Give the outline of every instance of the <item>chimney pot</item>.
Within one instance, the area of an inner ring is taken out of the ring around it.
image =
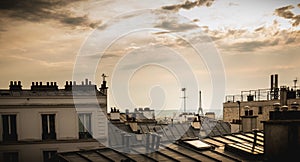
[[[53,86],[53,82],[51,82],[51,86]]]
[[[32,86],[34,86],[34,82],[32,82]]]
[[[17,81],[14,81],[14,85],[17,85]]]
[[[40,86],[42,86],[42,82],[40,82]]]
[[[91,85],[91,81],[89,81],[89,85]]]
[[[69,82],[72,87],[72,81]]]
[[[299,106],[300,105],[296,102],[294,102],[291,104],[291,108],[294,110],[297,110]]]
[[[18,81],[18,85],[21,86],[21,81]]]
[[[57,86],[57,84],[58,83],[54,82],[54,86]]]
[[[68,81],[66,81],[66,86],[68,86]]]
[[[88,79],[86,77],[85,81],[86,83],[84,84],[88,85]]]
[[[47,82],[47,86],[49,86],[49,82]],[[52,82],[51,81],[51,83],[52,83]]]
[[[287,111],[288,110],[288,106],[286,105],[285,105],[281,107],[282,112],[283,111]]]
[[[10,81],[10,85],[12,86],[13,85],[13,81]]]
[[[280,107],[280,103],[274,103],[273,105],[274,111],[279,111]]]

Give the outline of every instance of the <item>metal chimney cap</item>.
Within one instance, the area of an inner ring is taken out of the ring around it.
[[[299,104],[295,101],[290,105],[295,106],[299,106]]]
[[[280,103],[274,103],[273,105],[274,111],[279,111],[280,107]]]
[[[288,110],[288,106],[287,105],[283,105],[281,108],[282,111],[287,111]]]

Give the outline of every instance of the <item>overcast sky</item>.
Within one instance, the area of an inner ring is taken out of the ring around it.
[[[1,71],[0,88],[8,88],[10,80],[21,80],[24,88],[30,88],[31,81],[56,81],[62,89],[66,80],[72,80],[74,67],[78,55],[82,52],[87,40],[95,35],[98,45],[88,50],[92,56],[90,62],[98,62],[94,78],[97,85],[100,85],[101,74],[105,73],[109,76],[107,79],[110,85],[113,73],[124,77],[116,79],[128,79],[127,73],[119,70],[136,68],[133,76],[129,77],[128,84],[133,101],[133,106],[140,107],[148,106],[170,108],[182,106],[181,94],[181,88],[195,84],[188,81],[179,82],[178,76],[190,79],[191,76],[175,74],[186,72],[178,70],[178,67],[188,68],[185,63],[189,65],[196,78],[198,85],[193,93],[188,87],[187,107],[197,107],[198,101],[191,98],[198,98],[196,91],[202,90],[203,107],[208,110],[211,106],[210,102],[216,92],[211,89],[216,88],[211,78],[212,71],[205,59],[199,57],[191,47],[191,43],[183,41],[180,37],[184,37],[193,43],[210,42],[209,48],[215,48],[224,68],[225,82],[221,80],[225,87],[224,92],[220,88],[220,95],[237,94],[242,90],[265,88],[269,87],[269,79],[271,74],[279,74],[279,84],[292,86],[295,78],[300,78],[300,36],[300,3],[294,0],[275,1],[271,0],[260,1],[236,0],[201,0],[197,1],[165,0],[152,1],[148,0],[128,0],[124,1],[112,0],[95,1],[91,0],[19,0],[7,1],[0,2],[0,67]],[[146,25],[152,30],[132,30],[121,36],[116,34],[123,29],[134,29],[135,24]],[[109,45],[101,59],[97,58],[97,49],[104,49],[103,44]],[[110,106],[121,106],[114,101],[110,96]],[[117,40],[109,42],[110,36],[120,36]],[[165,103],[157,103],[155,98],[165,99]],[[174,69],[163,66],[179,65]],[[104,32],[107,37],[99,37]],[[210,51],[203,47],[203,52]],[[155,12],[147,13],[149,9]],[[164,95],[157,97],[163,91]]]

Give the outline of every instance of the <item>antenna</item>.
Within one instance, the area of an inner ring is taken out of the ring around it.
[[[184,95],[182,98],[184,99],[184,112],[186,112],[186,97],[187,99],[186,94],[186,88],[182,88],[181,90],[183,91]]]
[[[201,113],[202,117],[203,115],[202,103],[201,96],[201,91],[199,91],[199,105],[198,112],[199,116],[201,111]]]

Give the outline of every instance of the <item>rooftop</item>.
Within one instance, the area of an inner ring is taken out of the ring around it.
[[[100,88],[98,90],[97,86],[87,79],[85,79],[85,83],[83,80],[80,85],[75,82],[77,81],[66,81],[66,84],[65,84],[63,89],[59,89],[57,83],[55,82],[45,82],[47,83],[39,82],[32,82],[30,89],[25,89],[21,88],[23,87],[21,81],[11,81],[8,89],[0,89],[0,97],[12,97],[33,96],[62,96],[83,95],[106,95],[106,91],[105,90],[107,89],[106,85],[106,81],[103,81]]]
[[[57,154],[56,158],[64,162],[68,162],[77,161],[75,162],[88,161],[94,162],[99,161],[206,161],[204,162],[223,161],[233,162],[240,161],[262,161],[263,149],[263,141],[264,133],[260,131],[255,133],[253,132],[239,133],[224,135],[213,136],[200,139],[178,140],[171,143],[167,143],[161,142],[158,149],[147,152],[146,147],[144,144],[135,145],[131,146],[127,152],[117,148],[100,147],[100,148],[89,150],[84,150],[69,152],[61,152]],[[253,148],[253,142],[255,135],[257,140],[256,144]]]

